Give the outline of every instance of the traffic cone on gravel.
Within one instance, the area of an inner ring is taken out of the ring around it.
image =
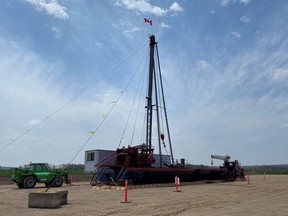
[[[181,192],[181,190],[179,190],[179,184],[180,182],[178,176],[176,176],[175,179],[175,185],[176,189],[175,192]]]
[[[130,202],[132,201],[128,202],[128,181],[126,178],[125,182],[124,197],[124,202],[120,202],[123,203],[132,203]]]

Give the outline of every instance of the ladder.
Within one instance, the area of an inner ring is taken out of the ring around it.
[[[95,186],[98,182],[102,175],[103,175],[107,168],[100,168],[102,169],[98,169],[100,170],[96,172],[93,176],[90,182],[90,185]]]
[[[125,165],[123,165],[121,169],[116,178],[117,181],[122,181],[124,177],[127,172],[127,168],[126,170]]]

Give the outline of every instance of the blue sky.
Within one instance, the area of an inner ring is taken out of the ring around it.
[[[16,166],[38,161],[54,164],[68,163],[91,136],[88,131],[95,130],[104,118],[105,121],[75,159],[73,163],[84,163],[84,150],[97,149],[117,149],[139,81],[138,73],[127,89],[126,86],[148,51],[148,36],[151,32],[155,34],[158,45],[163,76],[174,157],[187,159],[189,163],[210,165],[210,154],[230,155],[232,159],[239,159],[243,165],[288,163],[287,157],[288,149],[288,51],[288,2],[284,0],[186,0],[178,1],[112,0],[108,1],[96,0],[92,1],[76,0],[1,0],[0,5],[0,120],[0,166]],[[121,142],[124,146],[130,144],[129,129]],[[44,122],[21,138],[17,138],[44,120]],[[143,19],[144,17],[153,20],[152,28]],[[121,97],[107,118],[107,114],[119,97]],[[53,113],[68,103],[69,104],[54,115]],[[142,125],[142,118],[138,118],[137,125]],[[136,138],[134,145],[140,144],[140,139]],[[142,111],[145,105],[145,97],[143,97]],[[133,119],[127,126],[133,127]]]

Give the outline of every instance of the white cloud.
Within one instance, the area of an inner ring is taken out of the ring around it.
[[[133,38],[134,37],[134,33],[139,31],[140,29],[139,27],[135,26],[130,22],[126,21],[121,21],[121,20],[116,23],[112,23],[112,26],[116,28],[121,30],[123,35],[124,35],[129,38]]]
[[[248,17],[244,16],[243,15],[240,19],[241,22],[245,23],[249,23],[251,21]]]
[[[27,127],[32,127],[37,125],[42,121],[38,119],[33,119],[31,120],[26,124],[23,125]]]
[[[250,3],[251,0],[240,0],[240,2],[246,5],[249,3]]]
[[[58,27],[54,26],[50,29],[53,31],[56,38],[61,38],[62,34],[61,29]]]
[[[0,152],[1,164],[10,162],[10,166],[18,166],[26,163],[30,161],[45,161],[55,164],[68,163],[74,155],[86,141],[89,135],[88,130],[94,130],[103,119],[103,115],[107,115],[113,103],[119,96],[120,90],[113,86],[109,85],[104,82],[98,85],[96,90],[90,89],[88,93],[67,106],[55,115],[53,113],[75,97],[73,93],[69,91],[71,84],[59,83],[58,75],[66,69],[55,61],[50,61],[42,58],[36,54],[25,50],[21,50],[21,47],[12,47],[0,38],[0,46],[2,51],[0,55],[0,84],[1,88],[0,97],[1,104],[0,109],[1,123],[0,138],[1,136],[0,149],[15,139],[17,140]],[[98,140],[92,139],[84,149],[98,148],[96,146],[106,149],[114,149],[121,136],[125,121],[128,111],[127,104],[131,104],[132,97],[128,97],[117,103],[117,109],[110,113],[104,127],[99,129],[96,134]],[[81,152],[74,162],[79,163],[83,162],[83,152]],[[23,155],[23,149],[34,153]],[[42,122],[45,122],[34,130],[30,129]],[[63,154],[63,152],[69,148],[69,152]],[[26,135],[18,139],[24,132]],[[11,161],[11,157],[18,158]],[[110,128],[109,133],[106,133],[108,128]],[[111,134],[114,135],[111,141]]]
[[[132,27],[123,31],[123,34],[128,37],[131,38],[133,38],[135,32],[139,31],[141,29],[135,26]]]
[[[178,107],[172,123],[174,130],[172,134],[175,143],[181,143],[183,148],[182,153],[189,152],[190,155],[194,150],[186,139],[193,140],[193,146],[201,146],[199,150],[214,153],[214,151],[222,151],[247,163],[253,163],[246,155],[245,149],[257,150],[265,145],[264,151],[258,155],[254,163],[263,163],[265,160],[265,154],[269,151],[276,155],[280,155],[284,148],[287,152],[287,110],[288,105],[287,96],[288,66],[287,61],[288,57],[287,50],[288,40],[286,36],[286,31],[278,31],[268,27],[267,31],[262,33],[257,39],[254,44],[244,49],[237,49],[237,54],[223,56],[220,60],[214,61],[210,59],[199,59],[189,73],[176,78],[181,80],[173,86],[173,98],[179,98],[179,101],[173,101]],[[238,38],[242,36],[236,30],[234,33],[230,32],[233,37]],[[277,137],[273,136],[274,129],[278,133]],[[181,105],[180,98],[185,101],[185,105]],[[285,160],[285,157],[280,156],[278,161]],[[191,158],[197,158],[196,152]],[[179,63],[179,71],[183,70]],[[282,151],[277,151],[279,145]],[[221,136],[225,136],[221,143]],[[175,154],[181,151],[176,149]],[[189,107],[189,110],[181,112]],[[274,143],[278,143],[276,149]],[[183,157],[190,157],[188,154]],[[269,74],[269,79],[265,76]],[[178,72],[175,72],[175,78]]]
[[[278,68],[272,71],[268,74],[268,77],[272,78],[274,80],[286,80],[288,77],[288,68]]]
[[[168,9],[166,8],[161,8],[161,7],[150,4],[150,2],[146,0],[121,0],[121,2],[117,2],[116,5],[121,5],[122,2],[123,5],[128,9],[133,10],[137,12],[139,12],[143,14],[152,14],[156,16],[164,16],[168,14],[169,12],[174,13],[183,11],[183,9],[177,2],[173,2]]]
[[[104,45],[103,44],[99,42],[96,42],[93,44],[99,47]]]
[[[220,5],[223,7],[227,6],[230,2],[230,0],[220,0]]]
[[[281,124],[280,127],[281,128],[288,128],[288,123],[283,123],[285,124]]]
[[[232,35],[237,38],[240,38],[241,37],[240,33],[236,32],[231,32],[231,36]]]
[[[183,11],[183,9],[177,2],[173,2],[169,8],[170,11],[179,12]]]
[[[251,0],[219,0],[219,2],[222,7],[226,7],[227,6],[231,3],[235,3],[239,2],[246,5],[249,3],[250,3]]]
[[[138,0],[121,0],[121,2],[126,8],[131,10],[135,10],[142,13],[148,13],[153,14],[157,16],[164,16],[167,12],[167,10],[165,9],[159,8],[161,7],[151,5],[150,3],[144,0],[136,1]]]
[[[171,28],[171,26],[167,24],[166,24],[163,22],[161,22],[161,27],[164,28]]]
[[[60,19],[65,20],[69,18],[69,16],[66,11],[66,7],[63,6],[56,1],[58,0],[24,0],[31,4],[35,5],[37,10],[41,11],[45,11],[50,15],[54,16],[56,18]]]
[[[206,69],[209,68],[210,65],[204,60],[201,60],[198,62],[197,63],[198,68],[202,69]]]

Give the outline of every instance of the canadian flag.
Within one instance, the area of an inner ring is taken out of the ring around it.
[[[151,24],[149,25],[152,26],[152,20],[145,18],[144,17],[144,22],[147,23]]]

